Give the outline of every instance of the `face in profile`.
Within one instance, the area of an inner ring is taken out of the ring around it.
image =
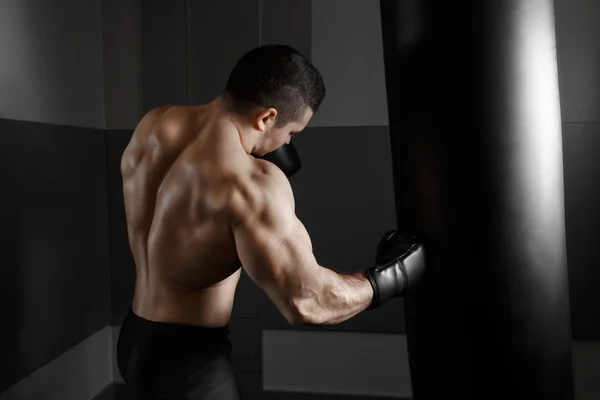
[[[289,144],[293,136],[295,135],[304,129],[312,117],[313,113],[311,109],[307,107],[303,116],[300,120],[290,122],[282,126],[276,126],[277,122],[276,109],[269,109],[262,113],[263,117],[261,119],[264,127],[264,131],[258,153],[259,155],[263,155],[272,151],[280,147],[285,144]]]

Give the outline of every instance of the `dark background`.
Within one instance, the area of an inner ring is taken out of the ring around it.
[[[113,381],[121,381],[111,359],[120,322],[130,305],[135,270],[126,237],[119,160],[140,117],[152,107],[167,104],[193,104],[212,100],[219,92],[239,55],[263,43],[286,43],[305,53],[323,73],[328,91],[327,100],[296,143],[305,165],[292,180],[298,215],[311,235],[317,260],[323,265],[346,273],[371,267],[374,248],[382,232],[393,227],[395,219],[378,1],[320,0],[229,0],[196,2],[180,0],[29,1],[9,0],[0,3],[0,162],[3,170],[0,225],[1,305],[4,316],[0,336],[0,399],[33,398],[50,387],[64,398],[92,398]],[[374,399],[376,394],[410,395],[409,375],[403,369],[406,359],[402,300],[396,300],[371,313],[365,313],[336,326],[314,329],[291,327],[245,273],[238,288],[231,327],[236,369],[246,398],[328,398],[325,393],[352,394]],[[556,0],[556,25],[562,114],[567,242],[576,399],[600,398],[600,206],[600,3],[590,0]],[[398,352],[333,363],[326,379],[330,387],[307,374],[304,387],[297,387],[281,370],[293,360],[302,360],[307,346],[289,346],[306,341],[324,347],[311,358],[316,365],[343,358],[349,347],[357,354],[371,346],[370,342],[397,343]],[[385,369],[399,371],[393,385],[383,390],[375,375]],[[373,385],[356,386],[347,373],[354,370]],[[379,371],[360,370],[370,360],[378,360]],[[261,393],[274,391],[309,392],[313,394]]]

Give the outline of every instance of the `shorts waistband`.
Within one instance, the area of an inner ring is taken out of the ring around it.
[[[166,333],[171,332],[176,332],[179,334],[184,333],[196,336],[196,335],[209,336],[226,336],[230,333],[229,324],[221,327],[207,327],[185,324],[169,322],[164,322],[152,321],[139,316],[132,310],[134,309],[130,307],[124,321],[124,325],[129,322],[135,325],[157,332],[162,332]]]

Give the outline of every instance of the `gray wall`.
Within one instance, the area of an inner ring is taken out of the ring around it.
[[[102,8],[102,59],[104,95],[103,100],[105,115],[104,127],[108,132],[121,129],[129,130],[134,128],[142,115],[142,88],[141,37],[142,33],[140,24],[141,16],[140,0],[101,0]]]
[[[336,127],[343,126],[388,126],[388,121],[379,5],[379,1],[351,0],[344,0],[342,8],[338,0],[312,0],[312,33],[311,38],[312,60],[322,73],[328,90],[327,97],[318,113],[313,118],[310,126]]]
[[[600,3],[592,0],[556,0],[557,47],[563,129],[566,218],[572,328],[574,340],[600,340],[600,287],[600,185]]]
[[[567,253],[569,276],[572,334],[574,342],[573,352],[575,392],[578,400],[600,398],[600,392],[600,287],[600,166],[600,3],[593,0],[555,0],[556,18],[558,67],[562,113]]]
[[[7,0],[0,3],[0,129],[2,136],[0,151],[3,194],[0,200],[0,257],[2,289],[0,293],[3,320],[0,341],[0,399],[91,399],[113,381],[111,357],[112,340],[110,325],[111,312],[107,192],[106,130],[134,126],[139,118],[139,57],[132,51],[139,48],[139,30],[134,26],[140,6],[133,1],[89,1],[63,0],[55,2],[27,0]]]
[[[0,265],[2,265],[0,299],[3,321],[0,337],[0,393],[7,388],[91,335],[105,327],[110,322],[110,288],[109,284],[105,144],[104,132],[97,129],[14,120],[0,119],[0,131],[3,135],[0,156],[3,174],[3,194],[0,200]]]
[[[4,0],[0,5],[0,45],[3,53],[0,62],[0,118],[99,129],[104,127],[101,16],[101,0],[90,1],[62,0],[50,3],[37,0]]]

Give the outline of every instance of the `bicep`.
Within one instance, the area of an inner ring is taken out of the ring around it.
[[[309,237],[303,225],[294,216],[288,221],[279,221],[274,224],[270,224],[263,221],[256,221],[252,224],[238,226],[233,230],[237,249],[240,260],[250,276],[258,285],[277,285],[292,290],[295,281],[300,279],[303,270],[310,268],[316,261],[313,255]]]
[[[250,215],[245,218],[242,222],[232,225],[238,254],[243,268],[251,278],[268,296],[289,321],[294,321],[297,317],[295,306],[295,301],[306,296],[306,291],[315,291],[319,283],[319,274],[321,268],[314,257],[309,236],[304,226],[298,219],[289,205],[272,199],[260,212],[249,210]]]

